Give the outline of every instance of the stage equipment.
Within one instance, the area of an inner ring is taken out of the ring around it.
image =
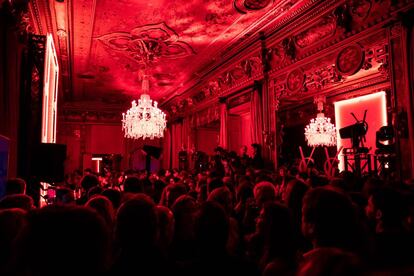
[[[122,123],[125,138],[137,139],[142,138],[144,139],[149,138],[151,139],[163,137],[166,126],[166,114],[158,108],[158,102],[151,100],[148,94],[149,90],[149,83],[148,76],[144,74],[142,84],[142,93],[138,102],[132,100],[132,107],[127,112],[122,114],[123,118]]]
[[[376,145],[377,149],[376,149],[374,157],[375,167],[375,172],[379,175],[387,177],[390,171],[395,170],[396,153],[395,152],[395,135],[393,126],[382,126],[376,133]]]
[[[351,114],[354,118],[356,122],[355,124],[344,127],[339,130],[340,138],[345,139],[350,138],[352,142],[352,148],[344,148],[343,150],[345,166],[345,171],[348,171],[350,166],[353,172],[359,177],[366,167],[369,173],[372,171],[371,164],[371,156],[368,148],[364,147],[364,142],[366,142],[365,136],[368,130],[368,123],[366,122],[366,118],[367,110],[365,110],[364,115],[362,120],[358,120],[353,112]]]
[[[363,150],[364,148],[364,143],[366,140],[365,136],[368,130],[368,125],[366,121],[366,118],[367,110],[365,110],[363,120],[358,120],[355,115],[355,114],[351,112],[351,114],[354,118],[356,122],[355,124],[344,127],[339,130],[340,137],[343,139],[350,138],[352,141],[352,148],[354,149],[358,149]]]

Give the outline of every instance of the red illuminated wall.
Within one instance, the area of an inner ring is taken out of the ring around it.
[[[228,117],[229,123],[228,121],[229,149],[235,151],[239,154],[240,147],[244,145],[248,147],[248,154],[251,155],[253,154],[251,146],[252,142],[251,133],[251,121],[250,112],[239,115],[231,115]]]
[[[366,121],[368,124],[368,130],[366,136],[366,141],[364,146],[371,149],[369,153],[374,154],[376,147],[375,143],[376,141],[376,131],[381,127],[387,124],[386,101],[386,95],[384,91],[376,93],[341,101],[335,102],[335,116],[337,132],[337,146],[338,150],[342,146],[348,148],[352,147],[351,139],[341,139],[339,135],[339,129],[357,123],[351,114],[352,111],[358,120],[362,120],[364,115],[365,110],[367,110]],[[340,156],[340,162],[339,166],[340,170],[344,169],[343,157]]]
[[[208,129],[198,128],[196,136],[197,144],[196,148],[197,150],[205,152],[210,155],[214,154],[214,148],[217,147],[218,143],[219,143],[218,139],[219,135],[219,130],[213,129]]]

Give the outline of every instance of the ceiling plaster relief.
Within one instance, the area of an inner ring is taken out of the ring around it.
[[[270,85],[275,103],[279,105],[297,103],[322,92],[337,91],[343,91],[347,89],[355,89],[369,85],[374,86],[389,79],[388,56],[388,46],[385,40],[385,31],[378,34],[381,27],[391,17],[390,10],[395,12],[405,4],[396,5],[393,1],[382,0],[380,4],[375,1],[350,1],[333,9],[331,13],[323,16],[307,29],[282,39],[270,46],[266,54],[271,66],[269,74],[271,76]],[[244,72],[244,81],[248,78],[249,82],[238,81],[233,75],[239,75],[241,65],[245,60],[233,64],[233,68],[207,81],[204,87],[190,97],[195,105],[193,109],[214,97],[222,96],[235,88],[241,88],[239,84],[249,85],[252,80],[248,70]],[[370,27],[373,33],[368,39],[366,34],[355,45],[355,39],[346,39],[352,36],[357,37]],[[170,103],[177,106],[172,110],[172,116],[175,112],[181,115],[186,110],[180,110],[175,103]],[[370,9],[362,2],[370,2]],[[376,29],[371,27],[381,22]],[[211,87],[211,83],[218,84]],[[262,77],[261,73],[257,77]]]
[[[150,65],[157,62],[168,62],[167,59],[174,59],[185,58],[195,54],[195,52],[189,44],[180,40],[176,32],[163,22],[156,24],[151,24],[135,28],[128,33],[120,32],[106,34],[97,38],[100,41],[111,50],[117,51],[133,61],[146,66]]]

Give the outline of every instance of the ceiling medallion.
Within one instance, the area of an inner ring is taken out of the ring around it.
[[[125,32],[116,32],[103,35],[97,38],[100,41],[108,48],[119,52],[131,59],[140,64],[148,64],[163,59],[173,59],[184,58],[195,54],[195,52],[189,44],[183,41],[180,41],[177,33],[163,22],[156,24],[149,24],[132,29],[129,33]]]
[[[363,50],[359,45],[355,44],[356,45],[351,45],[341,50],[338,55],[336,61],[336,65],[338,69],[338,71],[344,75],[352,75],[358,72],[361,68],[363,64],[365,57],[364,51]]]
[[[286,84],[287,82],[287,88],[292,92],[296,92],[302,88],[305,80],[305,75],[301,68],[299,68],[292,71],[288,74]]]
[[[236,11],[242,14],[246,14],[249,11],[257,11],[265,8],[271,3],[269,2],[274,2],[271,0],[234,0],[233,2],[233,6]]]

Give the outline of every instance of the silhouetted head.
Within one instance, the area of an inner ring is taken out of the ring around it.
[[[166,187],[166,199],[167,207],[172,208],[172,207],[177,199],[178,198],[183,195],[186,194],[186,186],[182,184],[170,184],[170,185]]]
[[[324,188],[315,188],[307,192],[303,200],[302,217],[302,231],[304,235],[312,240],[316,247],[336,247],[350,249],[355,247],[355,237],[357,225],[356,213],[350,199],[345,195],[336,191]]]
[[[222,188],[217,188],[210,193],[208,197],[207,201],[214,201],[220,204],[224,209],[229,216],[233,210],[232,197],[230,190],[226,187],[220,187]]]
[[[34,203],[33,199],[29,196],[24,194],[11,194],[13,195],[8,195],[4,197],[0,200],[0,209],[19,208],[28,211],[34,207]]]
[[[121,193],[119,190],[111,189],[107,189],[102,192],[102,195],[108,198],[111,202],[114,209],[117,210],[120,205],[121,201]]]
[[[264,181],[257,183],[253,190],[256,203],[259,208],[263,208],[262,207],[265,202],[274,201],[276,198],[276,192],[274,187],[272,183],[265,181]]]
[[[376,190],[368,199],[368,203],[366,207],[366,214],[368,218],[376,221],[376,228],[377,232],[381,232],[391,230],[393,231],[398,230],[403,230],[404,226],[405,219],[408,215],[408,210],[403,197],[400,192],[390,187],[385,187]]]
[[[320,248],[313,252],[306,257],[304,262],[301,265],[297,274],[299,276],[314,276],[327,275],[348,276],[352,276],[363,275],[359,258],[353,254],[337,248]]]
[[[8,179],[6,182],[6,186],[5,193],[6,195],[19,194],[25,194],[26,190],[26,181],[20,178],[14,178],[12,179]]]
[[[222,254],[226,249],[226,245],[228,237],[229,225],[228,218],[224,210],[218,203],[214,202],[205,202],[201,207],[197,213],[195,221],[195,235],[197,244],[202,254],[210,255],[212,253],[218,254]]]
[[[99,186],[99,180],[95,175],[91,174],[88,174],[84,176],[81,181],[81,186],[87,193],[92,187]]]
[[[96,212],[86,207],[81,207],[70,205],[51,205],[32,211],[28,214],[28,228],[24,240],[25,249],[24,260],[31,275],[75,275],[81,273],[87,275],[95,275],[103,272],[108,262],[109,244],[109,235],[108,230],[104,221]],[[47,260],[47,266],[45,266],[45,260]]]
[[[140,178],[133,176],[129,176],[131,177],[126,178],[124,182],[124,192],[129,193],[143,193],[144,191],[144,189],[143,182],[138,179]]]
[[[17,243],[16,243],[19,236],[27,225],[26,217],[26,213],[24,210],[15,208],[16,209],[10,209],[0,210],[0,249],[0,274],[5,273],[8,269],[9,271],[13,270],[12,263],[12,256],[16,253]]]
[[[125,250],[139,251],[154,246],[157,238],[157,216],[154,203],[151,198],[144,194],[137,194],[136,196],[122,204],[119,208],[116,217],[116,225],[115,232],[121,248]]]
[[[166,250],[171,243],[174,235],[175,223],[174,215],[170,209],[164,206],[160,205],[159,205],[157,206],[156,207],[156,212],[158,217],[159,241],[159,245]]]
[[[114,216],[114,210],[111,201],[107,198],[101,195],[96,195],[89,199],[85,205],[86,206],[91,208],[95,210],[98,214],[102,216],[102,217],[110,228],[112,228],[113,224]]]

